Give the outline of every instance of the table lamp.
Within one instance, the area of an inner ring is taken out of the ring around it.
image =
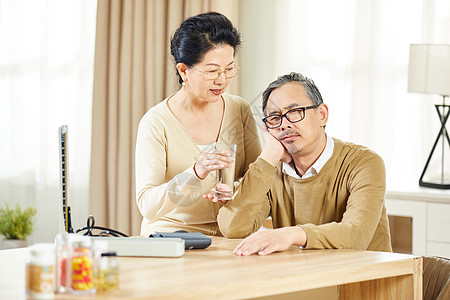
[[[435,105],[436,110],[441,124],[440,129],[424,168],[419,181],[419,186],[443,189],[450,189],[450,180],[446,181],[446,177],[450,178],[449,170],[445,170],[445,149],[446,145],[450,147],[450,140],[448,131],[446,129],[446,123],[449,118],[450,112],[450,105],[446,105],[445,100],[450,96],[450,45],[434,44],[411,44],[410,49],[408,80],[408,92],[431,94],[437,94],[442,95],[443,103]],[[425,182],[423,178],[440,139],[442,141],[441,174],[439,182]],[[450,162],[446,164],[450,167]]]

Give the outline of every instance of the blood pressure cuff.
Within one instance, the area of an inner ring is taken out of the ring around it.
[[[193,233],[182,231],[177,231],[172,233],[158,232],[149,235],[149,238],[155,237],[160,238],[182,238],[185,242],[185,250],[198,249],[202,249],[206,248],[210,246],[212,242],[211,238],[199,232],[193,232]]]

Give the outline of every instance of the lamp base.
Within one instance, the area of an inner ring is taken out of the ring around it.
[[[450,189],[450,184],[445,184],[435,183],[425,182],[421,180],[419,180],[419,186],[424,187],[439,189]]]
[[[419,186],[440,189],[450,189],[450,182],[446,182],[444,179],[445,173],[444,152],[445,154],[445,141],[447,141],[450,147],[450,138],[448,133],[446,129],[446,123],[449,118],[450,114],[450,105],[445,105],[445,98],[449,96],[443,96],[443,105],[435,105],[441,123],[441,127],[430,154],[428,158],[420,178],[419,181]],[[433,154],[440,139],[442,140],[442,148],[441,171],[441,178],[440,183],[424,182],[423,178],[427,169]],[[442,115],[440,109],[442,107]]]

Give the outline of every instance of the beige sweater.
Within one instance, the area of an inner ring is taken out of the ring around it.
[[[211,172],[205,180],[199,180],[193,171],[193,165],[198,159],[200,152],[198,147],[168,108],[166,99],[146,112],[141,120],[138,130],[136,148],[136,185],[137,205],[143,217],[141,228],[141,235],[147,235],[156,231],[167,232],[178,230],[184,230],[213,235],[220,235],[216,218],[221,205],[202,198],[202,195],[211,190],[215,184],[215,172]],[[260,153],[261,149],[254,118],[247,102],[238,96],[224,94],[225,108],[218,141],[229,144],[237,144],[237,155],[235,173],[235,178],[239,179],[245,174],[250,163],[254,162]]]
[[[281,163],[275,168],[260,157],[251,165],[236,193],[235,199],[225,204],[218,217],[219,226],[224,236],[232,238],[243,238],[258,230],[267,217],[271,215],[274,228],[297,225],[303,228],[307,236],[306,249],[346,248],[366,250],[392,251],[388,221],[384,202],[385,192],[385,170],[383,160],[375,153],[364,147],[335,139],[335,146],[332,156],[317,175],[303,179],[296,179],[281,172]]]

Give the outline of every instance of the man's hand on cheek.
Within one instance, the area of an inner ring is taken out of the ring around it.
[[[280,160],[281,161],[288,163],[293,159],[288,153],[286,149],[282,143],[264,126],[262,129],[262,135],[264,142],[264,148],[260,156],[262,158],[274,166],[276,166]]]

